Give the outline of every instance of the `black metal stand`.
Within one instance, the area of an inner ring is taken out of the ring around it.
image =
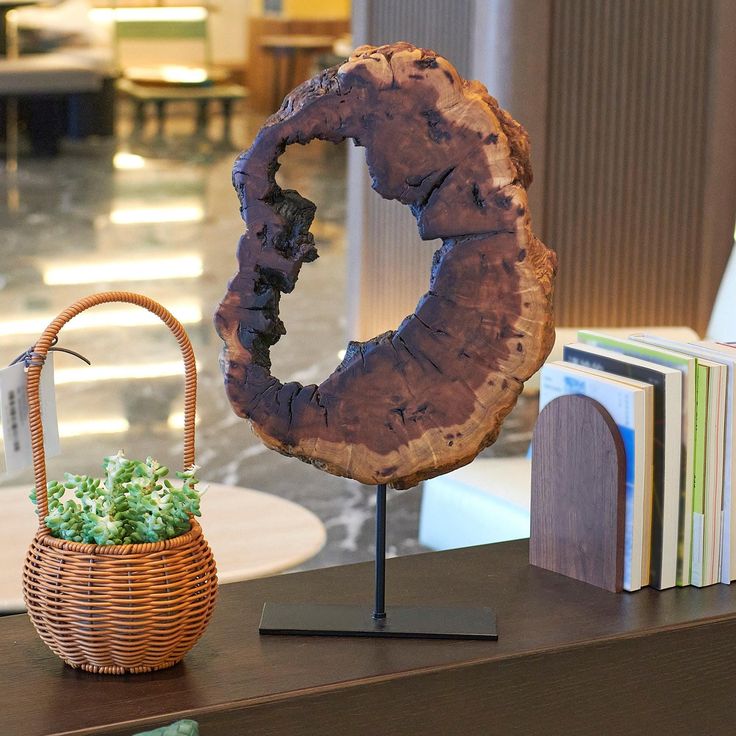
[[[386,618],[385,605],[385,550],[386,528],[386,484],[377,485],[376,500],[376,530],[375,534],[376,540],[375,565],[375,598],[373,618],[379,620]]]
[[[260,634],[277,635],[348,636],[461,639],[498,639],[496,620],[493,610],[484,607],[474,608],[408,606],[385,606],[386,485],[378,485],[376,499],[376,530],[375,595],[373,612],[367,606],[331,604],[291,604],[265,603],[259,628]]]

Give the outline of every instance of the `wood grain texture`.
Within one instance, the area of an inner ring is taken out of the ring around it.
[[[587,397],[571,395],[554,399],[541,412],[534,430],[532,468],[530,563],[614,592],[623,590],[624,537],[626,502],[626,460],[623,442],[615,422],[599,403]]]
[[[202,735],[252,733],[260,736],[398,734],[432,733],[466,736],[641,734],[732,736],[736,678],[733,644],[736,635],[736,587],[724,585],[615,594],[528,564],[528,543],[514,542],[387,560],[389,602],[401,605],[490,605],[497,612],[501,636],[498,642],[385,640],[258,637],[257,626],[264,601],[371,603],[372,563],[344,566],[223,586],[212,622],[201,641],[179,666],[163,671],[120,679],[68,669],[42,645],[24,614],[0,619],[0,709],[5,733],[20,736],[126,736],[188,716],[199,722]]]
[[[400,42],[386,47],[360,47],[345,65],[328,70],[297,88],[262,128],[251,148],[235,162],[234,179],[247,229],[238,246],[239,268],[216,314],[215,325],[225,344],[223,363],[228,396],[236,413],[248,419],[265,445],[330,472],[370,484],[387,483],[401,489],[468,463],[497,437],[501,423],[515,403],[524,381],[540,367],[554,339],[551,300],[556,257],[532,234],[526,192],[532,178],[527,137],[522,127],[501,109],[480,83],[463,80],[448,61],[432,52]],[[423,240],[442,238],[443,244],[435,254],[428,293],[398,328],[362,343],[350,342],[343,361],[321,385],[282,384],[270,371],[269,349],[286,331],[279,317],[279,296],[294,289],[301,265],[318,257],[310,227],[316,207],[294,191],[282,191],[274,180],[279,158],[287,146],[316,138],[337,142],[348,138],[365,147],[374,190],[411,207]]]
[[[730,0],[669,0],[640,3],[635,0],[557,0],[552,4],[547,66],[538,83],[547,93],[546,121],[533,140],[546,137],[545,182],[534,193],[544,193],[536,212],[544,211],[543,238],[557,250],[562,265],[556,283],[556,320],[566,326],[686,325],[705,335],[713,305],[733,244],[736,191],[736,136],[733,122],[736,88],[731,70],[736,68],[736,5]],[[522,22],[517,27],[514,48],[525,54],[529,43]],[[621,155],[625,140],[636,140],[636,155]],[[527,96],[537,92],[532,80],[516,94]],[[692,145],[682,145],[682,131],[687,129]]]

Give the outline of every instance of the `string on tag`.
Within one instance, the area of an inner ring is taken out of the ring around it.
[[[36,352],[35,345],[30,347],[25,351],[16,357],[9,365],[14,365],[19,362],[23,361],[26,368],[33,366],[43,366],[46,356]],[[87,364],[91,366],[91,361],[79,353],[70,349],[56,346],[58,342],[58,335],[52,339],[51,345],[47,351],[61,352],[75,356]]]

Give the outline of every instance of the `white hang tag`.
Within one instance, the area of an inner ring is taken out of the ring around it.
[[[0,420],[2,424],[6,473],[16,472],[32,467],[33,461],[26,390],[27,378],[23,361],[0,370]],[[59,435],[55,396],[53,355],[49,354],[41,372],[40,383],[40,392],[41,414],[44,433],[44,448],[47,458],[60,454]]]

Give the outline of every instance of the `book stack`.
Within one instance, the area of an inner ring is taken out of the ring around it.
[[[587,330],[578,332],[577,342],[564,346],[563,360],[546,364],[541,373],[540,410],[560,395],[581,394],[600,402],[618,426],[626,453],[626,501],[624,558],[624,590],[633,591],[648,585],[661,589],[684,585],[704,586],[736,580],[736,503],[732,504],[732,490],[736,484],[736,431],[734,415],[736,388],[736,343],[681,342],[638,333],[625,339]]]

